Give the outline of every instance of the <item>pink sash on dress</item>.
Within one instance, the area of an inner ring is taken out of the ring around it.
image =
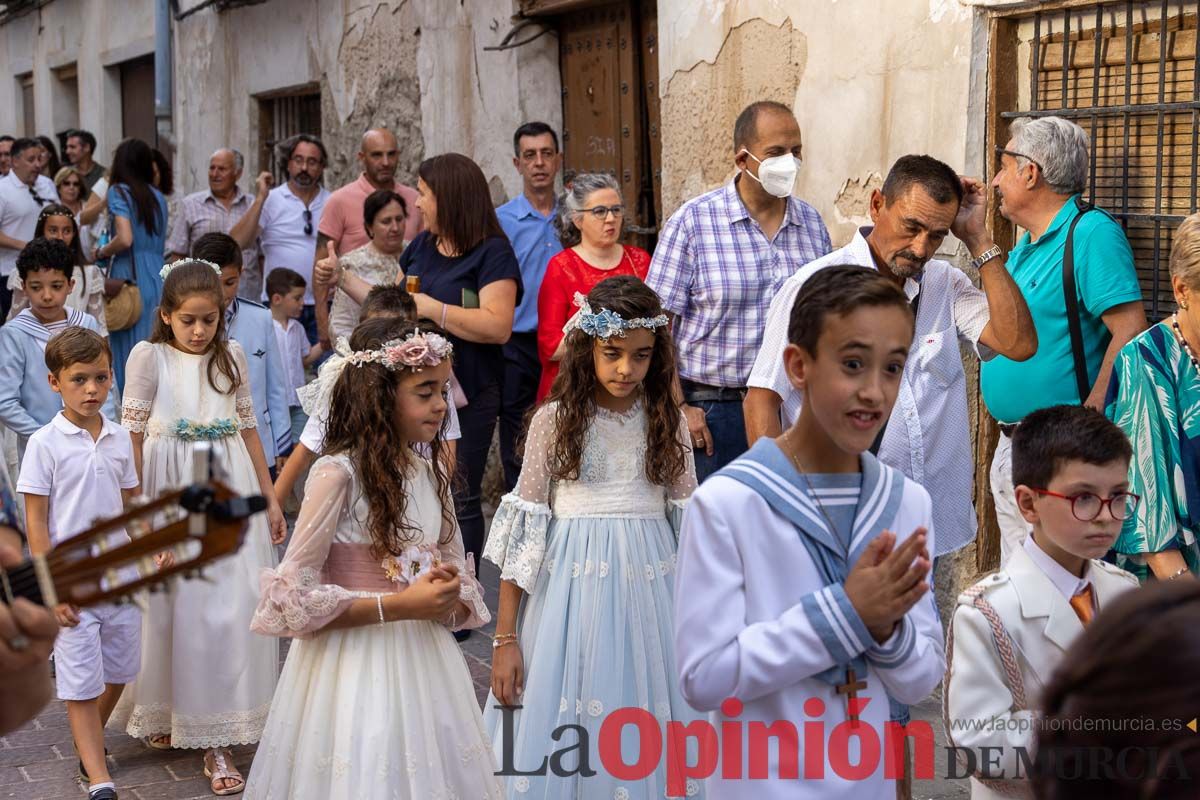
[[[348,590],[389,593],[399,591],[402,587],[388,579],[381,564],[383,559],[373,556],[371,552],[371,546],[366,544],[332,543],[322,571],[322,582],[339,585]]]

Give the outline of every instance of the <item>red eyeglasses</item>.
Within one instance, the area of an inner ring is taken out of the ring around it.
[[[1033,491],[1043,495],[1070,501],[1072,506],[1072,512],[1077,520],[1087,522],[1097,519],[1104,508],[1108,507],[1110,513],[1115,520],[1123,521],[1133,516],[1141,497],[1131,492],[1118,492],[1105,500],[1090,492],[1084,492],[1070,496],[1043,489],[1031,487]]]

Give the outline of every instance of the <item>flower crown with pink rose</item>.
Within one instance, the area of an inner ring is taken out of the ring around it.
[[[351,351],[344,354],[345,362],[355,366],[371,363],[378,364],[390,370],[408,368],[419,371],[424,367],[436,366],[452,355],[453,348],[450,342],[442,336],[435,333],[414,332],[402,339],[391,340],[376,350]]]

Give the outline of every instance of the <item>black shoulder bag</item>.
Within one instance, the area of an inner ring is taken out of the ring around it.
[[[1075,203],[1079,212],[1070,224],[1065,245],[1062,272],[1062,280],[1068,318],[1069,333],[1073,359],[1076,384],[1081,404],[1085,402],[1090,393],[1079,309],[1074,271],[1073,239],[1076,226],[1086,213],[1094,209],[1094,205],[1085,202],[1079,197],[1075,197]]]

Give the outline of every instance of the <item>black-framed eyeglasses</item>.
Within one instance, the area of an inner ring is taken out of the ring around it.
[[[1027,155],[1019,152],[1007,149],[1003,147],[997,146],[995,150],[997,157],[1008,155],[1014,158],[1021,158],[1025,159],[1036,166],[1041,173],[1045,171],[1042,165],[1038,161]]]
[[[589,208],[581,209],[582,212],[588,212],[596,219],[601,221],[606,219],[610,213],[617,219],[622,218],[624,213],[624,209],[623,205],[614,205],[612,206],[597,206]]]
[[[307,236],[311,236],[313,232],[312,217],[312,211],[306,208],[303,213],[303,217],[305,222],[304,233]]]
[[[35,190],[34,186],[31,185],[27,187],[33,199],[40,205],[44,205],[49,201],[39,196]]]
[[[1123,521],[1132,517],[1141,499],[1139,495],[1128,492],[1117,492],[1110,497],[1103,499],[1091,492],[1084,492],[1070,496],[1043,489],[1033,488],[1034,491],[1040,494],[1070,501],[1073,514],[1078,521],[1089,522],[1097,519],[1105,506],[1116,521]]]

